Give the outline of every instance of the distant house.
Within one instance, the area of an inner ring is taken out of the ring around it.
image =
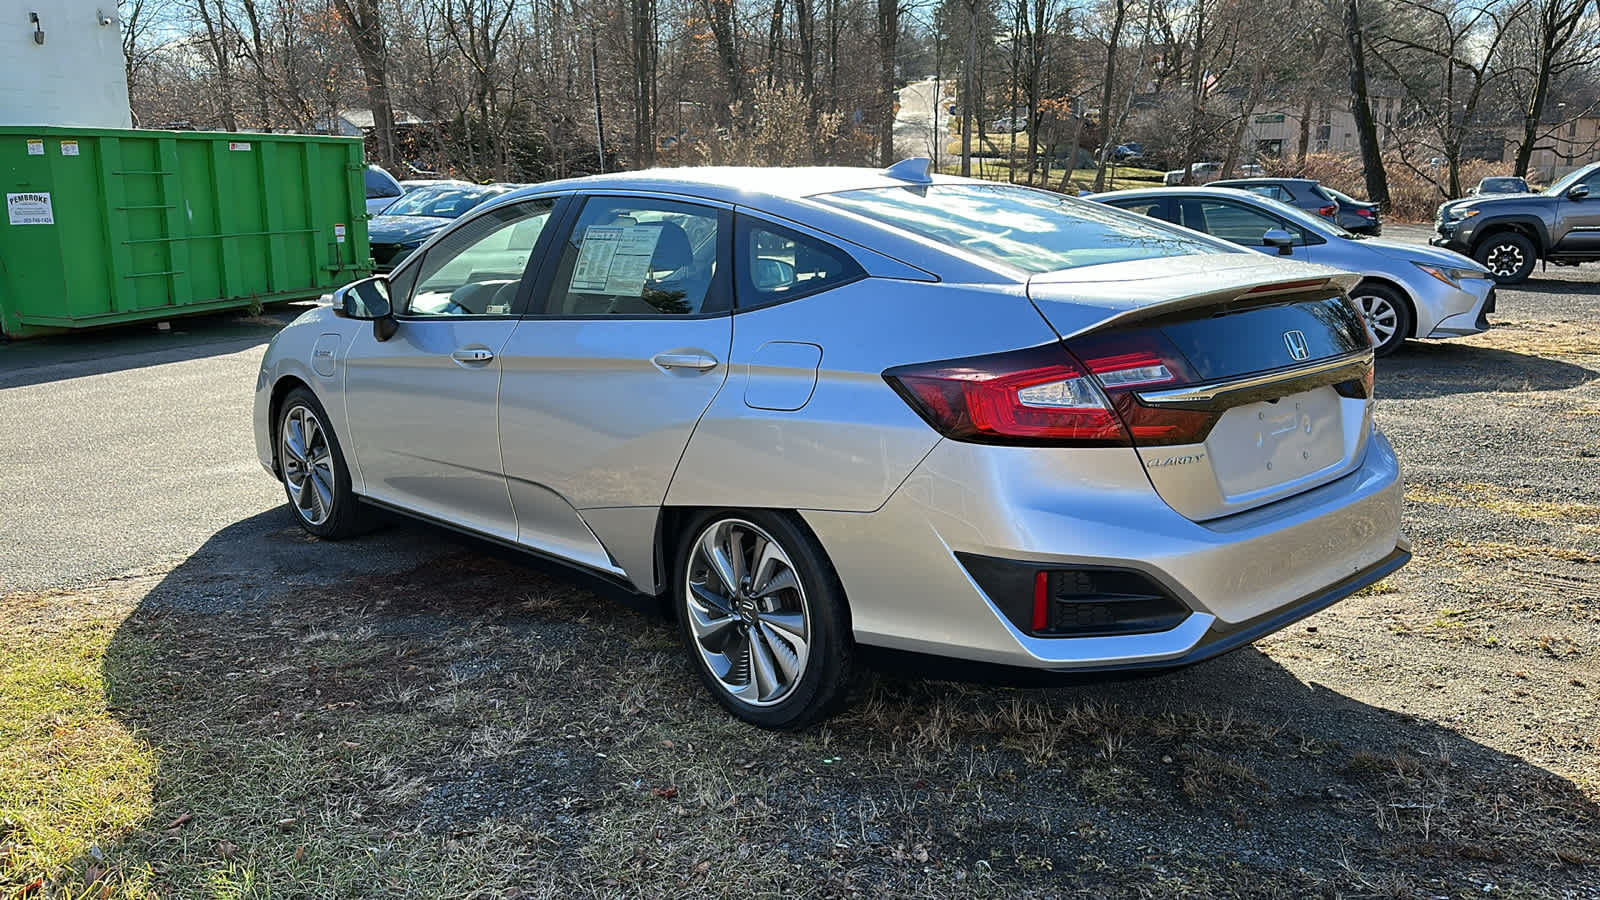
[[[1293,156],[1299,152],[1303,106],[1296,102],[1274,101],[1257,106],[1244,132],[1244,151],[1259,157]],[[1307,146],[1308,152],[1359,152],[1359,146],[1354,117],[1346,103],[1322,101],[1312,104]],[[1397,96],[1374,96],[1370,100],[1378,128],[1380,144],[1389,145],[1404,101]]]
[[[1550,181],[1574,169],[1600,160],[1600,115],[1581,115],[1562,122],[1548,123],[1542,126],[1530,159],[1529,176],[1540,181]],[[1522,127],[1518,125],[1506,128],[1508,155],[1513,154],[1522,137]]]
[[[325,133],[354,137],[362,137],[368,135],[374,127],[374,115],[371,109],[363,108],[347,108],[339,111],[333,118]],[[432,123],[419,117],[408,111],[397,109],[393,112],[396,129],[407,129]]]

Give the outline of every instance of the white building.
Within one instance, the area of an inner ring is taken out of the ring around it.
[[[52,125],[117,128],[132,127],[116,0],[0,0],[0,125]]]

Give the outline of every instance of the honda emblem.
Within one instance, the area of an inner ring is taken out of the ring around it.
[[[1303,333],[1297,329],[1285,332],[1283,336],[1286,347],[1292,359],[1298,361],[1307,359],[1310,353],[1307,341]]]

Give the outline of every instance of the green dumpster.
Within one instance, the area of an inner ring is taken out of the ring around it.
[[[6,193],[6,219],[0,223],[0,333],[18,337],[312,297],[371,273],[360,139],[299,135],[180,132],[0,126],[0,179]]]

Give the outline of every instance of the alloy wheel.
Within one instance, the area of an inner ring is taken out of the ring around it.
[[[1370,294],[1364,294],[1353,297],[1368,326],[1372,331],[1377,345],[1382,346],[1392,340],[1399,326],[1399,313],[1392,301],[1386,297]]]
[[[321,525],[329,520],[333,512],[336,482],[333,465],[333,455],[326,430],[314,411],[303,405],[294,405],[285,415],[280,437],[283,478],[296,512],[308,524]]]
[[[701,660],[729,697],[752,706],[773,706],[791,694],[806,671],[811,637],[810,613],[805,591],[790,556],[768,532],[742,519],[720,519],[707,526],[695,540],[686,573],[686,615]]]
[[[1485,266],[1493,276],[1504,278],[1513,276],[1520,272],[1526,261],[1523,249],[1514,243],[1506,242],[1491,247],[1485,259]]]

